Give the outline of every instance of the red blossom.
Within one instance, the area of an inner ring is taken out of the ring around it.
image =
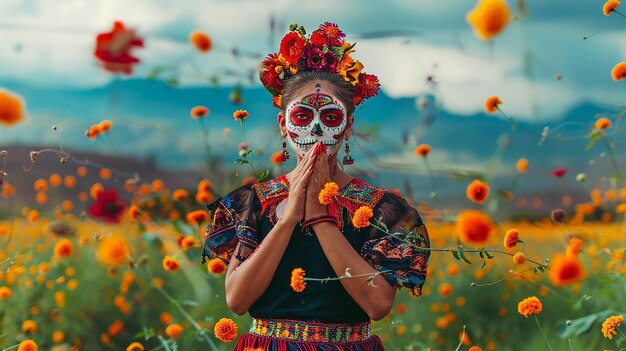
[[[280,48],[280,53],[292,66],[296,66],[301,56],[303,51],[306,44],[306,40],[302,36],[296,32],[290,32],[285,35],[281,41]]]
[[[137,58],[132,56],[130,51],[134,47],[143,47],[143,39],[138,36],[134,30],[126,29],[123,23],[119,21],[115,21],[111,32],[102,33],[97,35],[96,42],[96,46],[93,53],[103,68],[108,71],[114,73],[118,73],[131,74],[134,65],[141,61]]]
[[[275,92],[279,92],[282,90],[283,86],[278,73],[276,71],[276,67],[281,65],[278,58],[278,54],[269,54],[262,64],[262,68],[260,72],[260,79],[264,86],[275,91]]]
[[[355,106],[359,104],[364,100],[371,97],[376,96],[379,92],[379,88],[380,84],[378,80],[377,76],[369,74],[363,73],[359,76],[359,80],[356,86],[356,92],[354,100]]]
[[[552,175],[558,178],[562,178],[567,172],[567,169],[565,168],[559,168],[552,170]]]
[[[343,45],[344,41],[345,33],[342,32],[337,25],[333,23],[326,22],[320,26],[320,28],[316,30],[311,34],[310,39],[311,43],[315,45],[321,46],[325,45],[332,46],[339,46]]]
[[[106,222],[113,223],[119,223],[126,207],[124,202],[119,196],[115,190],[106,190],[99,193],[97,197],[96,202],[91,205],[88,210],[89,215],[93,217],[102,219]]]

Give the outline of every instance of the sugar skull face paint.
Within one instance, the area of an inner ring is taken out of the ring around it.
[[[320,84],[315,84],[316,92],[305,96],[296,100],[287,106],[286,117],[286,126],[289,136],[289,142],[293,150],[302,156],[318,141],[322,141],[325,145],[327,149],[327,154],[329,157],[337,153],[341,141],[347,125],[346,107],[343,104],[330,94],[322,93]]]

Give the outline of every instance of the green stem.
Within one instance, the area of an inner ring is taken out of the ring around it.
[[[246,137],[245,130],[243,122],[243,119],[239,119],[241,127],[244,140],[245,143],[249,145],[249,144]],[[250,155],[250,159],[248,162],[250,165],[252,170],[255,177],[256,178],[258,178],[257,174],[255,170]]]
[[[19,347],[19,344],[15,345],[14,345],[7,348],[3,348],[2,351],[7,351],[11,350],[16,349]]]
[[[462,334],[460,340],[460,341],[456,349],[455,350],[455,351],[459,351],[462,345],[464,338],[465,334],[465,330],[466,326],[464,324],[463,326]]]
[[[209,131],[206,127],[204,120],[204,116],[200,118],[200,123],[203,135],[203,139],[204,149],[206,154],[207,160],[208,162],[210,155],[210,149],[208,139],[209,135]]]
[[[573,351],[573,349],[571,339],[571,321],[568,320],[566,323],[567,325],[567,330],[568,340],[569,350],[572,351]]]
[[[434,192],[436,193],[436,187],[434,175],[428,161],[427,157],[424,157],[424,160],[426,164],[427,169],[429,173],[432,187]]]
[[[167,340],[165,340],[162,336],[158,335],[158,339],[161,344],[162,347],[167,351],[171,351],[171,350],[168,344]]]
[[[552,351],[554,351],[553,350],[542,328],[536,314],[533,316],[540,331],[547,345],[549,350]]]
[[[604,135],[602,138],[607,147],[608,152],[615,172],[615,176],[618,177],[620,176],[619,171],[613,154],[612,149],[606,137]]]
[[[323,278],[308,278],[306,277],[302,279],[305,281],[322,281],[339,280],[347,278],[353,278],[365,276],[374,277],[380,274],[393,272],[393,270],[386,270],[384,271],[380,271],[373,273],[367,273],[355,275],[349,275],[351,276],[344,275],[337,277],[331,278],[333,277]]]

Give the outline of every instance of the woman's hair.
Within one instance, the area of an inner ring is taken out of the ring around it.
[[[354,86],[339,75],[335,73],[323,70],[319,71],[308,70],[300,72],[286,80],[282,96],[281,109],[286,112],[287,103],[291,101],[301,88],[307,83],[318,80],[326,81],[334,86],[333,90],[338,99],[345,105],[347,110],[346,112],[349,117],[355,110],[354,100],[355,90]]]

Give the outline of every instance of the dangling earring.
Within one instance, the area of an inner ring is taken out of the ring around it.
[[[350,156],[350,151],[348,143],[348,139],[346,139],[345,144],[345,155],[343,158],[343,162],[342,160],[343,165],[350,165],[354,163],[354,159]]]
[[[284,162],[288,160],[290,156],[289,152],[288,152],[285,139],[283,139],[282,144],[281,161],[282,162]]]

